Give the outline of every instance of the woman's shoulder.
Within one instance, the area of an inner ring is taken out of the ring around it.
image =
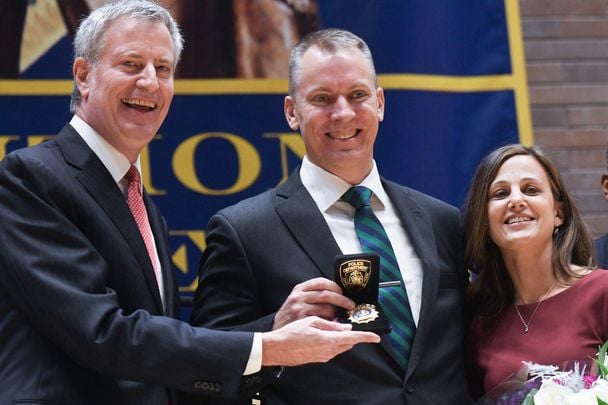
[[[590,270],[583,274],[579,281],[592,282],[608,282],[608,271],[603,269],[598,268],[596,269]]]
[[[601,269],[594,269],[596,270],[591,270],[581,276],[580,278],[574,279],[574,284],[566,291],[577,292],[584,290],[585,295],[590,291],[597,291],[604,294],[608,294],[608,271]],[[582,295],[582,291],[580,294]]]

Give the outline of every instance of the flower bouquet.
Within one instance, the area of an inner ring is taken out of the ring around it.
[[[524,366],[516,373],[482,397],[476,404],[481,405],[608,405],[608,359],[606,355],[608,348],[608,341],[600,348],[597,358],[589,362],[574,362],[571,367],[565,366],[561,370],[556,366],[540,365],[524,361]]]

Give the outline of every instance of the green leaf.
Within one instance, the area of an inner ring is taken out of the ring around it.
[[[605,363],[606,356],[608,349],[608,341],[606,341],[601,347],[599,350],[598,357],[596,361],[594,358],[594,362],[598,365],[600,376],[601,378],[605,379],[608,374],[608,367],[606,367],[604,363]]]
[[[604,401],[599,398],[597,398],[598,405],[608,405],[608,403]]]
[[[522,402],[521,405],[534,405],[534,396],[538,391],[538,389],[534,388],[528,393]]]

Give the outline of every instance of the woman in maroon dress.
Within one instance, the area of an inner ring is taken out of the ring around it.
[[[489,154],[481,163],[473,179],[466,202],[465,229],[467,239],[466,262],[475,273],[469,292],[470,306],[473,316],[467,339],[467,359],[471,394],[477,398],[498,385],[523,366],[523,361],[560,366],[569,361],[587,360],[597,354],[598,349],[608,337],[608,272],[594,271],[593,244],[591,235],[572,199],[568,194],[558,170],[540,148],[516,144],[502,147]]]

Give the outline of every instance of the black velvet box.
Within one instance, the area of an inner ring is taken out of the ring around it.
[[[391,332],[390,324],[383,312],[378,302],[379,280],[379,256],[375,254],[353,254],[349,255],[337,255],[335,261],[335,281],[343,290],[344,295],[356,302],[356,308],[350,311],[339,308],[337,310],[339,322],[351,323],[354,330],[371,331],[381,335]]]

